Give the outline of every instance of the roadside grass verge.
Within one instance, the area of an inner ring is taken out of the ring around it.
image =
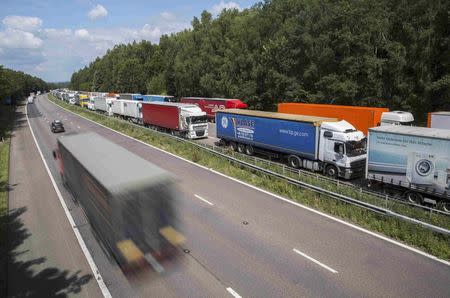
[[[311,207],[373,231],[378,232],[446,260],[450,260],[450,236],[439,234],[418,225],[403,221],[396,218],[382,215],[318,194],[314,192],[297,187],[282,180],[235,164],[225,159],[191,144],[187,142],[183,142],[172,138],[112,117],[104,116],[80,107],[68,104],[49,95],[49,99],[55,103],[89,119],[147,143],[227,175]],[[446,226],[446,220],[434,214],[428,218],[438,218],[438,220],[432,220],[434,224],[442,220]],[[412,208],[401,204],[398,208]],[[418,209],[409,211],[413,213],[422,211]],[[419,214],[425,217],[427,215]]]
[[[337,193],[380,207],[390,210],[397,213],[450,230],[450,216],[434,212],[434,213],[423,209],[393,200],[388,200],[375,195],[366,193],[360,188],[352,187],[338,180],[335,182],[327,179],[319,174],[301,172],[300,174],[294,170],[285,167],[281,164],[271,162],[234,152],[230,147],[228,150],[224,150],[225,153],[231,156],[262,168],[270,170],[276,173],[282,174],[287,177],[319,187]],[[316,176],[320,177],[322,179],[318,179]]]
[[[7,229],[8,207],[8,197],[9,165],[10,138],[14,120],[15,106],[4,106],[0,106],[0,297],[6,297],[7,265]]]

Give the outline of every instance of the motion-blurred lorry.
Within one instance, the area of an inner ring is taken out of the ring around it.
[[[357,129],[367,134],[369,128],[387,124],[406,125],[411,125],[414,119],[411,113],[398,111],[389,112],[389,109],[385,108],[371,107],[349,106],[324,104],[295,103],[280,103],[278,106],[278,112],[283,113],[314,116],[323,117],[330,117],[348,121],[351,124]]]
[[[215,115],[216,111],[224,109],[234,109],[232,108],[241,109],[246,109],[248,105],[244,103],[239,99],[214,98],[192,97],[184,97],[180,99],[180,102],[194,104],[200,107],[202,111],[206,113],[209,120],[215,121]]]
[[[177,247],[184,242],[184,236],[176,229],[176,201],[178,192],[170,175],[162,169],[106,139],[94,133],[68,135],[58,138],[57,148],[53,153],[54,157],[59,160],[61,176],[66,186],[83,209],[91,226],[99,239],[108,252],[114,257],[123,270],[128,270],[150,265],[156,270],[160,271],[165,261],[177,255]],[[90,147],[86,150],[87,143]]]
[[[173,134],[181,136],[190,139],[206,138],[208,135],[208,126],[206,113],[201,110],[198,106],[192,104],[165,102],[147,102],[142,104],[142,120],[145,125],[161,130],[167,131]]]
[[[355,178],[363,175],[366,157],[366,139],[363,133],[344,120],[339,121],[334,118],[329,118],[288,114],[236,109],[229,109],[216,111],[217,137],[226,144],[230,144],[234,150],[250,155],[259,153],[279,158],[285,158],[289,166],[296,168],[303,168],[315,171],[320,171],[332,177],[342,177],[347,179]]]
[[[398,190],[411,202],[419,204],[442,204],[445,209],[450,211],[450,130],[419,127],[395,126],[383,126],[369,129],[368,142],[368,153],[366,178],[370,180],[375,184],[380,183]]]
[[[33,96],[29,96],[27,100],[28,102],[28,104],[33,104],[34,103],[34,99]]]
[[[431,128],[433,128],[450,129],[450,112],[446,112],[442,111],[443,112],[434,112],[428,113],[428,119],[427,126]]]

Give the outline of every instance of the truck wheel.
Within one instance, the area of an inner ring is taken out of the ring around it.
[[[252,145],[246,145],[245,148],[245,152],[246,154],[251,156],[252,155],[254,154],[254,149]]]
[[[244,154],[245,152],[245,148],[247,147],[243,144],[239,144],[236,146],[238,146],[237,150],[239,153]]]
[[[301,159],[298,157],[294,155],[290,155],[288,158],[288,165],[293,168],[297,169],[301,167]]]
[[[407,201],[411,203],[420,204],[422,204],[423,200],[423,196],[419,193],[412,191],[408,191],[405,196]]]
[[[230,145],[233,150],[236,151],[238,150],[238,146],[236,142],[230,142]]]
[[[330,165],[326,167],[326,175],[332,178],[336,178],[338,175],[338,171],[336,167],[332,165]]]
[[[442,208],[444,211],[449,212],[450,212],[450,202],[446,202],[448,203],[443,203]]]

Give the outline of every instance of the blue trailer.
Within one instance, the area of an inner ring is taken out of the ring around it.
[[[365,164],[366,153],[365,148],[365,137],[363,133],[357,130],[345,120],[339,121],[333,118],[317,117],[237,109],[216,110],[216,133],[221,142],[230,145],[236,151],[249,155],[260,153],[279,158],[285,158],[290,166],[296,168],[305,168],[317,171],[322,171],[331,176],[349,178],[362,176]]]
[[[120,96],[120,99],[128,100],[132,100],[143,101],[143,95],[139,94],[122,93],[118,96]]]
[[[146,102],[169,102],[173,101],[174,96],[162,95],[143,95],[143,101]]]

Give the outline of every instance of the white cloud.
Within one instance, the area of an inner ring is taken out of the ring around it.
[[[0,60],[5,66],[39,76],[48,81],[68,81],[73,72],[85,66],[99,56],[103,56],[107,50],[118,44],[144,40],[148,40],[157,44],[161,35],[179,31],[190,27],[190,20],[171,12],[166,11],[149,18],[145,25],[137,27],[93,28],[38,28],[38,30],[27,32],[7,27],[0,33]],[[13,48],[19,46],[23,48]]]
[[[138,36],[142,39],[154,41],[159,39],[159,38],[162,34],[160,28],[158,27],[152,26],[148,24],[145,24],[142,29],[138,31]]]
[[[78,29],[80,30],[76,30],[74,34],[76,38],[87,40],[91,39],[91,37],[89,31],[85,29]]]
[[[88,16],[91,20],[95,20],[107,16],[108,12],[104,6],[103,8],[103,6],[99,4],[97,5],[89,11]]]
[[[6,16],[2,21],[5,26],[12,29],[16,29],[24,31],[33,31],[37,29],[42,25],[42,21],[41,19],[36,17],[18,16]]]
[[[71,36],[72,32],[72,30],[68,29],[61,29],[47,28],[43,30],[42,33],[45,38],[61,38]]]
[[[214,5],[211,10],[212,13],[215,14],[219,14],[225,9],[236,9],[241,10],[241,7],[237,3],[232,1],[226,2],[222,0],[221,0],[219,4]]]
[[[166,12],[162,12],[160,15],[163,19],[168,20],[172,20],[176,19],[176,17],[173,13],[165,11]]]
[[[14,29],[7,29],[4,31],[0,32],[0,48],[6,48],[15,49],[13,48],[22,49],[36,49],[42,47],[43,41],[32,33]]]

